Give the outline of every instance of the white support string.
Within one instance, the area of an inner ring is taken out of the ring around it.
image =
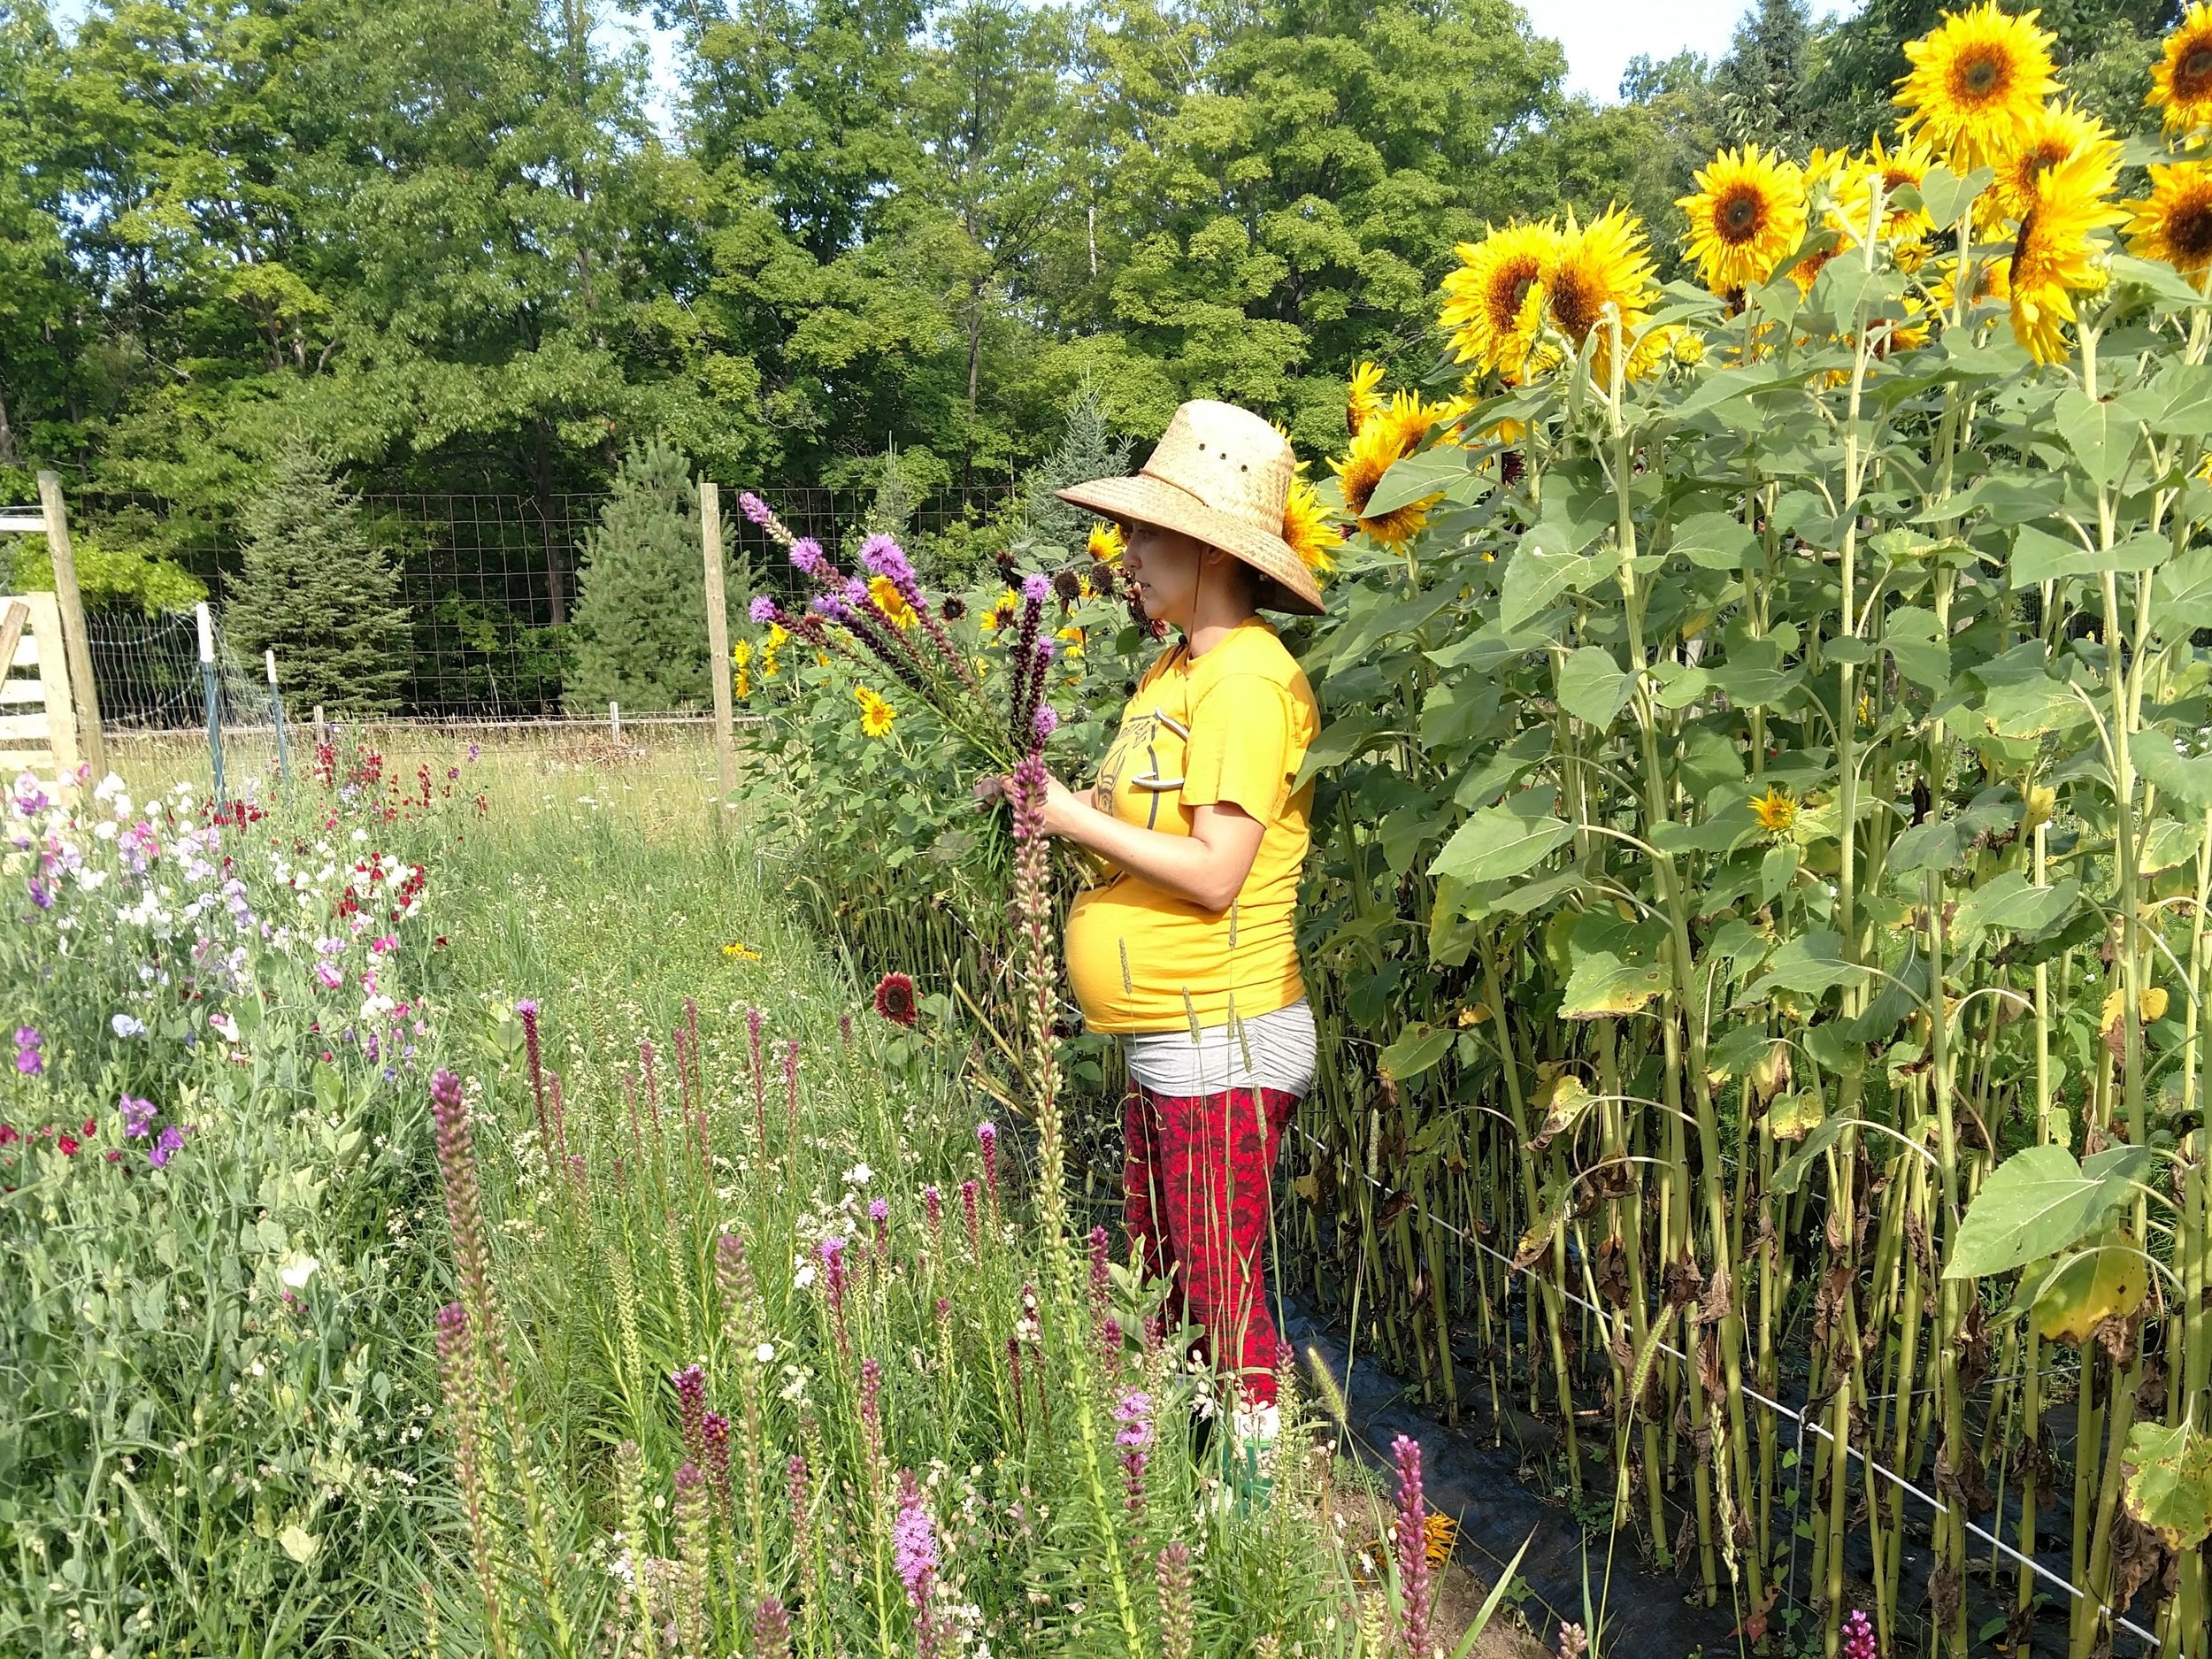
[[[1965,1530],[2016,1563],[2028,1567],[2039,1578],[2077,1599],[2092,1600],[2115,1624],[2157,1649],[2161,1640],[2041,1563],[1965,1517],[1960,1517]],[[1411,1205],[1428,1223],[1503,1264],[1512,1273],[1524,1275],[1603,1321],[1609,1317],[1606,1310],[1562,1286],[1554,1285],[1483,1240],[1436,1217],[1418,1203]],[[1941,1514],[1951,1514],[1950,1507],[1937,1494],[1923,1489],[1845,1441],[1840,1447],[1847,1457],[1856,1457],[1868,1469]],[[1836,1437],[1826,1425],[1743,1384],[1740,1394],[1797,1424],[1801,1433],[1808,1430],[1837,1445]],[[1295,1122],[1290,1126],[1318,1150],[1334,1156],[1332,1148]],[[1657,1348],[1683,1363],[1690,1363],[1688,1356],[1661,1340]],[[1386,1194],[1391,1190],[1375,1177],[1355,1170],[1371,1186]]]

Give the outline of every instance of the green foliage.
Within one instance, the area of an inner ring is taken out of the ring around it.
[[[1024,528],[1037,541],[1073,550],[1086,543],[1091,521],[1089,514],[1056,499],[1054,491],[1094,479],[1127,473],[1133,446],[1127,438],[1116,438],[1110,431],[1105,405],[1095,385],[1087,380],[1067,400],[1060,441],[1025,477],[1021,497]]]
[[[141,546],[111,547],[103,537],[73,534],[71,546],[81,595],[87,605],[130,603],[150,615],[188,608],[208,598],[205,586],[175,564]],[[54,580],[50,550],[42,536],[22,536],[0,541],[0,589],[21,592],[52,588]]]
[[[224,611],[225,626],[234,643],[253,658],[275,649],[281,682],[296,709],[320,704],[334,712],[366,715],[392,711],[407,675],[407,611],[398,602],[398,575],[381,549],[371,544],[361,522],[357,500],[338,482],[326,458],[307,440],[295,434],[277,449],[242,518],[242,564]]]
[[[703,706],[710,695],[704,632],[704,580],[697,489],[683,455],[656,440],[631,450],[584,546],[572,664],[565,683],[565,702],[572,712],[603,713],[610,701],[642,713]]]

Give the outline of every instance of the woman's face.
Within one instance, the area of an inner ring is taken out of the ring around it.
[[[1148,618],[1187,630],[1193,624],[1201,572],[1211,549],[1192,536],[1156,526],[1137,523],[1129,532],[1123,561],[1125,569],[1137,584],[1141,606]]]

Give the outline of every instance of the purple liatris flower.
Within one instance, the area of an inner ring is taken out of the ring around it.
[[[986,1120],[978,1125],[976,1133],[980,1147],[985,1172],[987,1187],[995,1210],[998,1188],[997,1141],[998,1133],[995,1123]]]
[[[870,1201],[868,1212],[875,1229],[876,1251],[879,1260],[887,1256],[889,1245],[887,1224],[889,1210],[888,1202],[881,1197]]]
[[[1049,578],[1041,572],[1032,572],[1025,577],[1021,585],[1022,595],[1025,600],[1041,605],[1051,596],[1052,588]]]
[[[1151,1395],[1141,1390],[1131,1390],[1116,1402],[1111,1411],[1118,1426],[1116,1440],[1124,1472],[1125,1506],[1133,1513],[1141,1513],[1144,1505],[1144,1476],[1152,1437],[1155,1403]]]
[[[766,503],[752,491],[740,491],[738,502],[741,511],[749,521],[757,526],[765,526],[773,515]]]
[[[705,1466],[718,1505],[726,1516],[731,1512],[733,1502],[731,1478],[731,1424],[727,1418],[709,1409],[702,1415],[702,1437]]]
[[[795,541],[789,550],[790,562],[802,572],[811,577],[821,578],[831,572],[831,568],[819,543],[810,536]]]
[[[872,573],[882,575],[902,588],[913,586],[916,580],[914,570],[896,540],[888,534],[879,533],[867,538],[863,546],[861,556],[863,565]]]
[[[1033,727],[1037,740],[1041,741],[1049,739],[1057,729],[1059,719],[1056,710],[1050,704],[1040,703],[1033,718]]]
[[[683,1438],[687,1451],[694,1462],[705,1462],[704,1402],[705,1379],[703,1366],[695,1363],[670,1372],[670,1379],[677,1391]]]
[[[963,1181],[959,1189],[972,1257],[980,1260],[980,1235],[978,1209],[978,1187],[975,1181],[970,1179]]]
[[[1425,1656],[1431,1649],[1432,1601],[1421,1451],[1417,1441],[1402,1434],[1393,1440],[1392,1454],[1399,1479],[1396,1517],[1394,1528],[1401,1593],[1401,1638],[1404,1653]]]
[[[755,624],[763,625],[773,623],[777,618],[778,607],[774,600],[766,595],[755,596],[749,608],[749,616]]]
[[[789,1615],[781,1599],[772,1594],[757,1602],[752,1616],[755,1654],[762,1659],[789,1659],[791,1633]]]
[[[1854,1609],[1846,1618],[1843,1628],[1842,1653],[1845,1659],[1879,1659],[1876,1633],[1866,1614],[1861,1609]]]
[[[26,1025],[16,1028],[15,1040],[17,1047],[16,1069],[19,1074],[28,1076],[41,1075],[44,1070],[42,1050],[43,1036],[38,1029]]]
[[[944,1633],[932,1605],[936,1576],[941,1563],[936,1530],[911,1471],[902,1470],[899,1479],[898,1512],[892,1527],[895,1567],[916,1615],[916,1636],[920,1659],[935,1659],[944,1646]]]

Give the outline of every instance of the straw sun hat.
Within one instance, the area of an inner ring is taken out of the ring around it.
[[[1257,602],[1268,608],[1297,614],[1320,614],[1325,608],[1315,578],[1282,534],[1296,464],[1290,444],[1267,421],[1246,410],[1209,399],[1183,403],[1138,475],[1094,480],[1056,492],[1059,498],[1118,521],[1149,524],[1185,534],[1236,557],[1271,580]]]

